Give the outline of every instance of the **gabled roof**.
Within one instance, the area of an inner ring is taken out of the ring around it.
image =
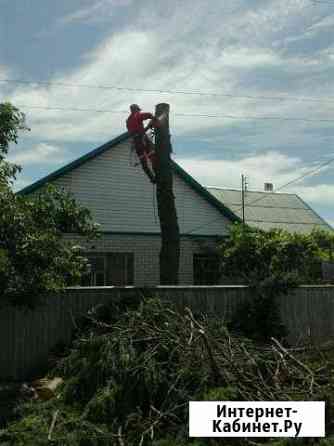
[[[85,163],[111,149],[130,138],[129,132],[125,132],[107,143],[91,151],[68,164],[26,187],[22,189],[17,193],[20,195],[27,195],[37,190],[48,183],[55,180],[64,175],[70,172]],[[173,166],[174,172],[182,178],[187,184],[207,201],[217,209],[227,218],[233,222],[240,221],[240,218],[231,210],[227,207],[218,199],[208,191],[173,160]]]
[[[275,193],[255,191],[247,191],[245,194],[245,221],[251,226],[266,230],[274,228],[284,229],[290,232],[308,233],[314,229],[333,230],[329,224],[323,219],[307,204],[296,194],[282,193]],[[215,187],[207,187],[208,191],[228,207],[241,218],[242,214],[242,205],[241,190],[229,189]]]
[[[53,181],[78,167],[101,154],[114,147],[118,144],[123,142],[127,140],[129,136],[128,132],[126,132],[117,137],[101,146],[89,152],[57,170],[18,191],[18,195],[27,195],[37,190],[51,181]]]

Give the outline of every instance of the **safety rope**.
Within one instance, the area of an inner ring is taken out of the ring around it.
[[[152,188],[153,192],[153,204],[154,220],[155,224],[159,223],[158,222],[157,220],[156,205],[157,207],[156,200],[156,191],[155,184],[152,184],[153,190]]]
[[[131,146],[129,156],[129,165],[132,167],[136,167],[140,164],[140,160],[144,158],[146,158],[146,162],[151,162],[151,156],[156,152],[152,149],[149,153],[145,152],[143,155],[139,156],[136,152],[134,143],[132,143]],[[152,187],[152,192],[153,190],[152,199],[153,211],[155,225],[156,224],[158,223],[157,218],[157,214],[156,209],[157,205],[156,200],[156,194],[155,185],[153,182]],[[151,127],[150,132],[147,136],[151,143],[154,145],[154,139],[155,135],[153,127],[152,129]],[[134,161],[133,158],[135,155],[138,161]]]

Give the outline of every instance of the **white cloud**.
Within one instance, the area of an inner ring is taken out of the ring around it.
[[[55,162],[60,163],[64,161],[68,158],[64,150],[60,147],[56,146],[46,143],[40,143],[35,146],[27,150],[21,150],[15,153],[15,149],[9,156],[8,159],[10,162],[25,166],[37,164],[49,164]]]
[[[82,56],[82,64],[65,75],[58,73],[51,81],[75,85],[80,84],[126,86],[134,88],[191,90],[202,91],[221,91],[231,94],[252,95],[252,87],[242,90],[238,86],[240,76],[248,74],[248,70],[285,67],[297,73],[305,71],[305,63],[296,58],[283,59],[278,50],[262,45],[264,36],[269,41],[274,31],[291,25],[297,18],[296,13],[305,15],[301,2],[268,3],[264,8],[242,8],[240,2],[236,3],[236,13],[227,12],[222,16],[214,10],[221,8],[215,3],[210,6],[199,1],[171,2],[166,5],[165,15],[158,4],[148,1],[146,7],[140,4],[135,15],[130,18],[129,26],[105,39],[95,50]],[[323,117],[330,108],[323,105],[320,113],[315,104],[307,104],[307,111],[303,102],[280,101],[263,101],[257,102],[241,98],[223,98],[136,92],[60,86],[43,87],[22,86],[13,92],[12,99],[19,105],[105,110],[127,110],[128,103],[137,102],[147,109],[152,111],[156,103],[164,101],[170,102],[174,112],[197,113],[240,116],[240,118],[257,115],[309,116],[314,113]],[[29,124],[39,137],[62,141],[76,141],[80,140],[101,142],[124,130],[125,114],[51,111],[27,109]],[[220,118],[202,118],[170,117],[174,133],[199,133],[206,129],[228,128],[239,121]],[[131,1],[99,0],[75,12],[78,20],[95,16],[112,14],[116,6],[126,6]],[[258,94],[258,85],[254,85],[254,95]],[[304,126],[298,123],[298,128],[301,134]],[[322,93],[326,98],[328,89],[324,88]],[[292,123],[288,129],[295,129],[296,125]],[[269,122],[259,122],[263,127]],[[97,10],[96,14],[92,14],[92,8]],[[193,13],[188,14],[190,5]]]
[[[308,203],[313,204],[324,206],[332,207],[334,202],[334,184],[318,184],[314,186],[305,186],[303,185],[299,187],[298,194]],[[298,185],[294,188],[297,189]]]
[[[149,0],[136,3],[136,8],[126,8],[133,0],[95,0],[82,2],[83,6],[63,19],[63,23],[87,23],[112,18],[120,6],[128,23],[120,28],[113,27],[109,35],[92,51],[81,55],[81,64],[66,73],[59,72],[49,81],[79,85],[110,85],[135,89],[192,90],[250,96],[314,96],[327,100],[333,80],[329,76],[327,83],[318,80],[333,68],[330,49],[312,49],[302,57],[285,51],[289,46],[316,30],[318,35],[329,27],[331,20],[309,5],[308,0],[289,0],[261,2],[234,0],[232,7],[225,2],[192,0],[160,2]],[[170,102],[172,113],[192,113],[239,116],[240,120],[221,117],[204,118],[171,116],[171,130],[173,135],[213,135],[224,144],[224,132],[232,128],[238,134],[238,125],[248,116],[265,116],[300,117],[330,119],[333,115],[333,102],[316,103],[293,100],[276,101],[268,100],[256,101],[243,98],[179,95],[110,89],[67,87],[60,85],[45,87],[36,85],[16,87],[10,97],[18,105],[105,110],[127,110],[128,104],[136,102],[151,111],[158,102]],[[305,172],[302,160],[304,144],[314,143],[314,158],[322,156],[317,139],[321,129],[321,123],[258,120],[249,124],[254,127],[235,148],[240,152],[256,152],[253,156],[245,156],[241,161],[193,159],[182,159],[186,167],[206,184],[224,185],[228,187],[240,187],[240,173],[248,174],[251,188],[261,189],[267,180],[279,186]],[[126,114],[43,110],[26,109],[27,119],[36,139],[57,141],[61,145],[67,142],[89,142],[93,145],[104,142],[124,131]],[[312,200],[312,194],[317,202],[330,200],[323,184],[320,189],[304,191]],[[257,147],[273,147],[287,148],[298,157],[283,155],[276,151],[258,152]],[[302,190],[303,183],[298,183],[295,190]],[[319,129],[319,133],[311,134],[312,129]],[[204,150],[205,143],[202,137],[201,144]]]
[[[226,50],[223,50],[222,54],[221,59],[223,66],[227,67],[240,68],[253,68],[259,66],[269,66],[278,65],[282,62],[279,56],[270,50],[247,48],[234,48],[232,47]]]
[[[20,177],[14,182],[13,187],[14,191],[18,191],[29,185],[32,182],[31,179],[25,178],[24,179]]]
[[[74,22],[90,23],[108,20],[113,16],[114,9],[112,8],[119,7],[129,6],[132,2],[132,0],[100,0],[93,2],[88,6],[83,7],[67,15],[61,19],[61,23],[66,24],[70,24]]]
[[[326,221],[334,230],[334,219],[326,219]]]
[[[332,29],[334,24],[334,16],[333,14],[331,15],[327,15],[319,21],[317,22],[309,28],[309,30],[310,32],[319,31],[327,28]]]
[[[312,165],[305,166],[300,158],[283,155],[275,151],[268,151],[262,154],[249,156],[239,160],[214,160],[190,158],[181,158],[176,161],[201,183],[207,186],[212,186],[241,189],[241,174],[247,175],[249,190],[255,190],[264,191],[264,182],[270,182],[274,184],[274,190],[299,177],[312,170]],[[333,205],[334,189],[334,184],[325,184],[307,185],[310,176],[308,176],[294,183],[287,187],[282,189],[282,192],[295,193],[313,207],[318,207],[331,209]]]
[[[0,76],[4,78],[6,77],[10,74],[9,69],[7,66],[0,64]]]
[[[250,190],[263,190],[263,186],[265,182],[270,182],[274,184],[274,187],[278,187],[305,173],[308,169],[303,167],[300,159],[281,154],[275,151],[268,151],[262,154],[249,156],[239,160],[213,160],[193,158],[187,159],[180,158],[176,161],[183,167],[201,183],[210,186],[217,186],[235,188],[240,188],[241,180],[241,174],[246,174]]]
[[[166,42],[153,32],[128,32],[111,37],[86,58],[84,64],[70,75],[53,79],[55,84],[59,83],[95,85],[129,86],[134,88],[161,89],[183,89],[184,78],[187,78],[188,89],[199,91],[207,90],[207,79],[211,77],[213,86],[221,92],[220,81],[224,83],[224,92],[233,91],[233,77],[225,67],[247,67],[252,59],[254,64],[278,63],[278,59],[269,53],[252,51],[247,57],[240,49],[230,50],[222,55],[221,60],[207,54],[207,63],[200,65],[196,55],[189,54],[164,71],[163,62],[156,66],[154,54],[158,59]],[[213,97],[203,97],[183,95],[171,96],[167,94],[134,92],[55,85],[49,88],[37,86],[33,88],[21,87],[16,89],[11,98],[19,106],[28,105],[32,106],[106,110],[127,110],[128,104],[134,102],[141,103],[144,109],[153,110],[156,103],[166,101],[171,103],[173,112],[197,113],[240,116],[255,115],[254,103],[246,99],[227,99],[219,100]],[[48,137],[61,140],[99,140],[108,139],[110,135],[123,131],[126,114],[122,114],[66,111],[27,110],[30,126],[43,138]],[[172,121],[178,131],[185,133],[196,129],[197,133],[204,129],[230,126],[238,121],[219,118],[193,118],[179,117]],[[288,110],[294,111],[289,103],[273,103],[266,101],[261,107],[262,114],[286,114]],[[220,78],[214,79],[215,72],[220,72]]]

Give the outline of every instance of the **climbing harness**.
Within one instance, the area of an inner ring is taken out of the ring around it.
[[[153,184],[156,182],[155,174],[156,160],[156,156],[154,140],[154,135],[155,135],[153,127],[155,121],[153,117],[146,127],[140,130],[132,132],[132,141],[131,148],[129,156],[129,164],[135,167],[141,164],[143,170]],[[133,155],[135,151],[137,158],[137,162],[133,164]],[[128,117],[127,124],[127,129],[131,128],[128,123],[129,119]],[[151,116],[151,114],[146,114]]]
[[[145,133],[142,137],[143,153],[139,156],[136,150],[136,144],[133,139],[131,146],[131,153],[136,152],[137,156],[138,162],[135,163],[134,166],[138,166],[139,165],[141,160],[145,160],[147,164],[149,162],[153,165],[152,160],[155,154],[155,149],[153,140],[154,136],[154,132],[151,128],[149,134]],[[137,138],[140,135],[136,135]],[[144,150],[146,149],[151,149],[149,150]]]

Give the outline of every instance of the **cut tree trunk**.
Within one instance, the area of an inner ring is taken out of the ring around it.
[[[156,177],[156,189],[158,209],[158,213],[160,222],[161,234],[160,267],[160,284],[165,285],[178,284],[180,249],[180,238],[174,192],[173,191],[173,176],[171,156],[172,149],[170,140],[169,125],[169,104],[158,104],[156,107],[155,115],[159,122],[159,126],[156,129],[156,153],[157,159],[155,171]]]

